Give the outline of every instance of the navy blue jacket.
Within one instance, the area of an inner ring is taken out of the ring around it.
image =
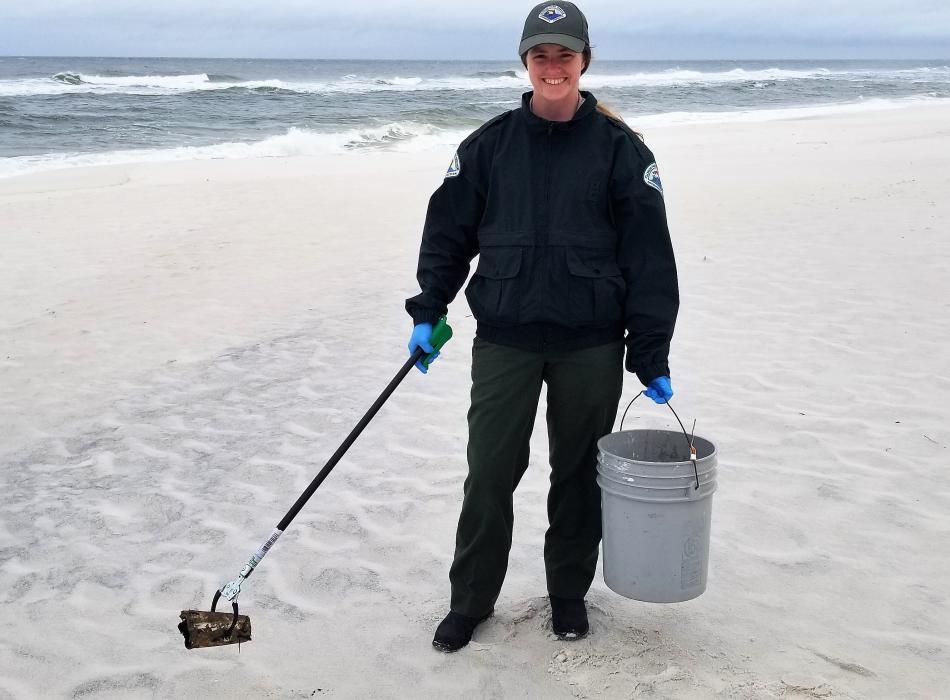
[[[465,294],[477,322],[477,335],[489,341],[530,350],[573,350],[627,338],[626,365],[645,385],[658,376],[669,374],[668,355],[679,303],[676,270],[659,178],[652,153],[626,125],[597,111],[594,95],[582,91],[585,101],[570,122],[548,122],[529,110],[530,92],[523,96],[522,106],[491,119],[462,142],[443,183],[430,198],[424,228],[417,275],[422,293],[407,300],[405,307],[416,323],[435,322],[448,308],[468,276],[471,260],[480,257]]]

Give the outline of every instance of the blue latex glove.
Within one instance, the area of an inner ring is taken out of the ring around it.
[[[660,376],[650,382],[647,388],[643,393],[657,404],[666,404],[673,395],[670,377],[666,376]]]
[[[431,337],[433,330],[433,325],[429,322],[415,325],[411,336],[408,345],[410,357],[419,346],[429,354],[434,353],[434,349],[431,344]],[[423,373],[427,373],[427,369],[420,360],[415,365],[417,369]],[[437,352],[430,358],[430,364],[438,357],[439,353]]]

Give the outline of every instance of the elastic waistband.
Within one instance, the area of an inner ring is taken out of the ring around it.
[[[624,338],[624,328],[622,324],[596,328],[575,328],[551,324],[527,324],[510,327],[496,327],[478,321],[476,332],[477,336],[489,342],[530,351],[541,352],[578,350],[620,340]]]

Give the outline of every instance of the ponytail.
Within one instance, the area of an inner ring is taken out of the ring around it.
[[[596,106],[596,110],[610,119],[626,126],[625,122],[621,115],[602,103],[598,103]],[[641,141],[644,141],[644,137],[640,132],[630,129]]]
[[[596,110],[610,119],[626,126],[625,121],[619,113],[602,103],[596,104]],[[588,46],[583,51],[583,59],[584,63],[582,71],[582,75],[586,72],[589,67],[592,60],[592,49]],[[642,134],[636,131],[633,131],[642,142],[644,140]]]
[[[596,110],[609,118],[620,122],[624,121],[621,115],[609,107],[602,103],[598,103],[596,106]]]

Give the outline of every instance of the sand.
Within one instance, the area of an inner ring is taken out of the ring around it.
[[[570,644],[552,637],[541,558],[547,473],[543,423],[535,429],[531,467],[516,495],[516,528],[508,578],[494,614],[465,651],[447,656],[430,649],[431,631],[447,610],[448,574],[465,470],[465,426],[473,322],[463,298],[449,309],[456,336],[426,377],[413,371],[246,585],[240,603],[254,625],[253,643],[186,652],[176,629],[179,609],[208,606],[215,587],[232,578],[402,364],[410,326],[402,301],[414,292],[415,259],[425,205],[452,155],[444,151],[80,168],[0,180],[0,682],[0,698],[72,697],[853,698],[934,698],[950,680],[950,352],[950,197],[950,106],[940,105],[783,121],[648,128],[645,134],[660,163],[681,279],[682,309],[671,357],[677,411],[720,449],[708,591],[695,601],[663,606],[622,599],[597,579],[589,595],[592,635]],[[626,426],[672,427],[668,411],[638,401]],[[640,389],[630,374],[624,404]]]

